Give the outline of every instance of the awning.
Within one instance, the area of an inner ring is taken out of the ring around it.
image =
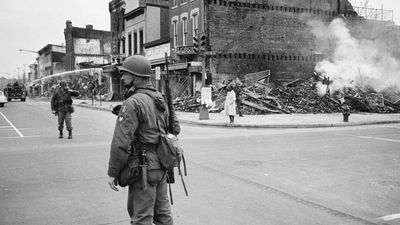
[[[186,62],[184,63],[178,63],[170,65],[169,64],[169,68],[167,69],[172,70],[178,70],[187,69],[188,67],[188,63]]]

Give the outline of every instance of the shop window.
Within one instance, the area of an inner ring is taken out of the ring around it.
[[[132,36],[130,33],[128,36],[128,55],[132,55]]]

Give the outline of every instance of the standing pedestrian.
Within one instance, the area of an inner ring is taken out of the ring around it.
[[[234,123],[234,119],[236,112],[236,95],[231,84],[230,83],[227,87],[227,94],[224,107],[226,114],[227,115],[228,115],[230,120],[230,124],[232,124]]]
[[[143,160],[148,162],[140,162],[140,166],[147,165],[147,170],[141,172],[138,179],[129,185],[127,208],[131,221],[131,225],[149,225],[153,224],[164,225],[173,225],[173,220],[168,195],[167,184],[166,179],[167,171],[161,167],[159,157],[157,153],[160,132],[166,132],[168,125],[168,111],[166,103],[161,93],[156,90],[152,85],[150,81],[151,67],[149,60],[142,56],[135,55],[129,57],[124,61],[121,69],[125,87],[134,90],[132,95],[124,101],[118,114],[111,145],[108,172],[109,179],[108,182],[112,190],[118,191],[118,180],[117,178],[124,167],[130,154],[145,156]],[[177,135],[180,131],[179,123],[175,119],[174,130],[173,134]],[[147,182],[145,181],[143,173],[147,174]]]
[[[241,109],[242,98],[241,100],[242,85],[243,85],[241,81],[237,78],[235,83],[234,86],[234,91],[236,95],[236,105],[237,111],[239,115],[239,117],[243,117],[243,115]]]
[[[72,119],[71,115],[74,111],[72,104],[72,100],[71,96],[76,98],[80,94],[76,91],[69,89],[66,81],[60,81],[58,89],[56,90],[51,99],[51,107],[52,113],[58,116],[58,122],[59,138],[63,138],[63,134],[64,120],[65,122],[67,131],[69,132],[68,139],[72,139]]]

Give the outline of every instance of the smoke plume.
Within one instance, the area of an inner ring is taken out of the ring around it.
[[[376,40],[358,39],[352,36],[344,21],[339,18],[328,24],[318,21],[312,21],[308,22],[315,37],[316,37],[317,49],[327,57],[317,64],[315,70],[320,73],[330,78],[333,82],[331,86],[331,90],[337,90],[346,87],[353,87],[357,85],[373,87],[377,92],[389,87],[400,84],[400,64],[398,60],[391,56],[385,48],[381,41]]]

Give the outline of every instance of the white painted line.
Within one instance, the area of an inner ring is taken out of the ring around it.
[[[1,129],[7,128],[5,129],[9,128],[13,128],[10,126],[0,126],[0,130]]]
[[[354,136],[357,137],[369,139],[373,139],[373,137],[365,136]]]
[[[400,144],[400,140],[396,139],[379,138],[376,137],[364,136],[349,135],[350,136],[359,138],[370,139],[378,140],[382,141],[395,142],[399,142]]]
[[[395,142],[400,142],[400,140],[392,139],[379,138],[375,138],[375,139],[384,141]]]
[[[17,132],[20,137],[24,137],[20,131],[5,117],[3,113],[0,112],[0,113],[3,117],[10,125],[11,126],[13,127],[16,132]]]
[[[386,221],[394,220],[396,219],[400,219],[400,213],[398,214],[394,214],[381,217],[379,219]]]

